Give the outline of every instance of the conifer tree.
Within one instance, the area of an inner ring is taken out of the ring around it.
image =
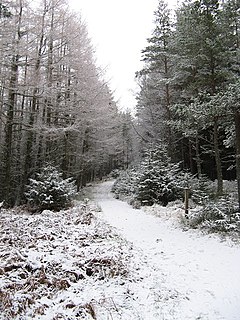
[[[92,46],[88,36],[87,29],[79,14],[70,12],[66,0],[44,0],[31,2],[22,0],[6,1],[1,1],[0,14],[0,159],[0,201],[4,200],[10,206],[21,203],[24,199],[23,190],[30,176],[42,167],[42,163],[49,162],[61,169],[64,178],[72,177],[77,180],[78,187],[90,180],[108,173],[120,163],[123,162],[122,137],[119,131],[120,116],[115,102],[107,84],[103,81],[103,72],[96,66]]]
[[[176,178],[179,168],[177,164],[173,164],[167,154],[166,146],[162,145],[160,145],[150,148],[145,152],[145,156],[140,166],[139,175],[137,182],[137,199],[144,205],[151,205],[155,203],[159,203],[165,205],[170,201],[176,200],[179,195],[179,191]]]
[[[165,139],[171,151],[172,140],[172,133],[170,127],[164,124],[164,120],[171,120],[171,115],[170,106],[173,100],[172,93],[172,78],[173,56],[171,50],[171,44],[173,28],[170,10],[168,8],[167,3],[161,0],[158,5],[157,9],[154,13],[155,24],[155,28],[152,35],[148,40],[149,45],[143,50],[143,60],[145,64],[143,70],[137,73],[141,89],[138,97],[137,114],[143,128],[142,134],[146,140],[155,143]]]
[[[205,1],[205,0],[191,2],[183,5],[177,12],[177,17],[175,37],[175,44],[178,55],[176,66],[177,82],[175,87],[179,90],[181,99],[189,110],[191,110],[190,105],[193,98],[201,95],[208,94],[213,95],[222,90],[227,84],[231,77],[231,73],[228,69],[229,64],[228,45],[222,21],[222,11],[218,0]],[[204,103],[200,103],[199,108],[203,108],[205,116],[206,114],[204,128],[211,132],[212,130],[213,144],[213,151],[215,159],[216,170],[218,182],[218,194],[223,193],[223,183],[222,164],[220,148],[221,143],[220,134],[220,127],[221,121],[217,112],[213,115],[212,108],[207,109],[208,105]]]
[[[37,173],[35,178],[31,178],[28,185],[26,187],[27,190],[25,194],[26,197],[30,206],[35,210],[41,211],[46,210],[59,210],[68,207],[71,203],[72,198],[75,194],[75,190],[73,182],[69,179],[63,179],[62,174],[54,167],[50,165],[47,165],[41,169],[40,173]]]

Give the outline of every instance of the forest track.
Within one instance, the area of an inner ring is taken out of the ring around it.
[[[147,263],[151,277],[149,281],[149,292],[152,292],[155,298],[151,300],[146,300],[146,304],[155,302],[161,312],[151,319],[181,319],[228,320],[240,320],[240,247],[229,242],[223,242],[214,235],[205,235],[197,230],[189,230],[185,231],[171,219],[163,219],[146,213],[140,209],[134,209],[126,203],[113,198],[111,192],[112,182],[107,181],[97,185],[93,189],[93,197],[102,210],[103,217],[111,226],[115,227],[120,235],[139,249]]]

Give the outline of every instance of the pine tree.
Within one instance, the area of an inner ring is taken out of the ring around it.
[[[230,60],[229,59],[229,49],[222,18],[222,10],[218,0],[211,0],[209,1],[202,0],[195,1],[185,4],[178,10],[177,15],[175,38],[174,42],[178,57],[176,61],[176,89],[179,90],[181,99],[190,114],[191,110],[191,104],[194,97],[213,95],[225,88],[228,82],[231,78],[231,73],[229,69]],[[213,139],[212,148],[215,159],[216,170],[218,182],[218,194],[223,193],[223,179],[221,153],[220,147],[222,143],[220,133],[222,120],[217,111],[214,113],[209,104],[205,104],[203,99],[200,103],[198,109],[202,111],[205,115],[205,124],[203,128],[212,135]]]
[[[229,71],[232,75],[231,82],[240,75],[240,0],[229,0],[225,2],[224,1],[221,16],[221,23],[223,27],[223,34],[225,42],[227,44],[228,50],[229,66]]]
[[[169,201],[173,201],[179,197],[179,191],[176,180],[177,174],[179,170],[179,165],[173,164],[167,154],[166,146],[162,145],[157,147],[151,148],[146,151],[144,160],[141,162],[137,184],[137,191],[136,198],[144,205],[151,205],[155,203],[160,203],[166,205]]]
[[[183,5],[178,9],[177,14],[176,31],[174,34],[174,43],[177,54],[176,68],[175,72],[176,76],[176,85],[184,94],[183,98],[195,95],[202,91],[206,91],[212,94],[216,93],[223,85],[227,80],[228,52],[228,48],[226,38],[221,20],[221,12],[218,0],[198,0]]]
[[[171,120],[171,115],[170,106],[173,100],[172,93],[172,77],[173,57],[171,49],[171,44],[173,29],[171,15],[171,13],[166,3],[160,0],[157,9],[154,13],[155,23],[155,28],[152,35],[148,40],[149,45],[142,51],[143,55],[143,60],[145,64],[143,70],[137,73],[141,90],[138,97],[137,113],[142,129],[141,131],[144,138],[148,141],[155,143],[165,139],[171,151],[172,139],[172,133],[170,128],[164,122],[164,120]]]
[[[236,80],[236,82],[230,85],[229,86],[225,91],[219,94],[214,97],[212,103],[215,104],[217,103],[221,108],[221,109],[225,110],[231,118],[233,123],[234,123],[234,128],[235,130],[234,135],[236,154],[236,171],[238,191],[238,196],[239,212],[240,210],[240,82]]]
[[[75,189],[74,184],[71,179],[63,179],[61,173],[54,167],[50,165],[46,165],[46,166],[42,168],[41,172],[36,174],[36,177],[29,179],[29,183],[26,188],[27,188],[25,195],[29,204],[33,209],[38,211],[49,210],[53,210],[55,211],[63,209],[67,207],[71,204],[71,200],[75,193]]]

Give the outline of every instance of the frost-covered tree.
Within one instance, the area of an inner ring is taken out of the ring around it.
[[[38,211],[49,210],[60,210],[65,208],[69,206],[76,191],[76,189],[72,180],[73,179],[63,179],[62,175],[54,166],[48,165],[43,167],[40,173],[37,173],[35,178],[30,178],[28,184],[26,188],[28,190],[24,193],[29,204],[33,209]]]
[[[217,196],[221,195],[223,191],[223,179],[230,178],[235,178],[234,154],[236,146],[236,169],[238,180],[240,175],[239,155],[240,145],[239,140],[240,132],[238,82],[240,71],[239,49],[240,11],[240,5],[239,0],[228,0],[223,2],[216,0],[191,0],[182,2],[177,10],[175,23],[171,24],[168,19],[162,1],[159,1],[159,8],[163,9],[157,11],[156,27],[143,56],[145,64],[143,70],[138,75],[140,90],[138,97],[137,114],[139,126],[139,132],[146,146],[152,143],[157,144],[162,138],[167,143],[168,151],[174,150],[174,156],[172,160],[181,161],[181,167],[185,169],[190,168],[193,174],[198,173],[198,177],[206,175],[212,179],[217,179]],[[145,179],[149,184],[144,191],[151,190],[150,185],[154,179]],[[170,113],[164,113],[168,108]],[[170,131],[165,130],[170,127]]]
[[[229,139],[234,141],[236,157],[236,172],[238,188],[238,195],[239,211],[240,209],[240,82],[236,80],[236,82],[231,84],[225,91],[218,94],[212,97],[211,103],[214,105],[218,105],[220,109],[224,110],[228,115],[228,120],[230,117],[230,123],[234,124],[234,130],[231,130],[230,133],[232,137]]]
[[[218,95],[213,96],[205,92],[192,99],[192,103],[186,104],[177,104],[171,107],[174,115],[175,113],[175,118],[171,123],[174,129],[179,131],[185,137],[189,138],[195,149],[195,158],[198,176],[200,178],[202,174],[202,165],[201,152],[203,155],[203,149],[205,153],[211,153],[214,157],[216,170],[216,174],[218,182],[217,194],[221,195],[223,191],[223,178],[222,167],[221,152],[226,150],[223,146],[223,142],[220,142],[219,136],[221,131],[224,137],[224,124],[229,118],[229,110],[222,105],[219,99],[215,99]],[[208,139],[206,133],[212,132]],[[200,146],[204,144],[204,146]]]
[[[0,201],[5,200],[5,204],[11,206],[22,203],[24,199],[23,191],[29,177],[41,167],[42,163],[49,162],[60,168],[63,173],[64,178],[73,177],[77,182],[79,188],[88,181],[108,173],[117,166],[123,157],[121,136],[118,129],[120,117],[116,104],[106,82],[103,79],[103,72],[96,66],[93,50],[86,26],[79,14],[70,11],[66,0],[40,0],[36,1],[14,0],[3,0],[0,7]]]
[[[228,48],[229,70],[232,74],[232,77],[238,77],[240,73],[240,16],[240,0],[229,0],[222,3],[221,21],[223,28],[224,39],[227,44]]]
[[[182,6],[177,10],[176,30],[174,34],[174,42],[175,50],[177,54],[177,58],[175,66],[176,84],[182,92],[183,99],[197,94],[202,91],[206,91],[212,94],[216,93],[228,79],[228,72],[229,54],[228,45],[221,18],[221,7],[219,0],[198,0],[196,1],[184,2]]]
[[[141,162],[140,169],[138,174],[137,185],[136,198],[144,205],[151,205],[155,203],[160,203],[166,205],[169,201],[173,201],[179,197],[179,190],[177,182],[177,174],[179,171],[179,165],[172,163],[170,159],[167,154],[166,146],[160,144],[160,146],[148,149],[145,154],[143,161]]]
[[[139,129],[143,137],[147,142],[156,143],[165,140],[171,153],[173,145],[171,128],[163,121],[171,119],[171,113],[170,106],[173,100],[172,83],[172,77],[173,61],[172,46],[171,42],[172,38],[173,28],[171,13],[166,2],[161,0],[154,14],[155,26],[152,36],[148,40],[148,46],[142,51],[142,55],[144,63],[144,67],[137,75],[140,87],[140,91],[138,96],[137,113],[139,121]]]

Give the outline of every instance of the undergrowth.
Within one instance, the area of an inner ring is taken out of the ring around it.
[[[175,196],[171,199],[179,201],[180,199],[183,208],[184,194],[184,190],[187,186],[189,190],[190,202],[190,208],[188,218],[185,224],[192,228],[197,228],[206,229],[211,232],[231,232],[240,233],[240,214],[238,209],[237,198],[236,182],[224,181],[224,194],[220,197],[216,196],[216,182],[210,181],[207,177],[203,176],[199,179],[195,176],[188,173],[180,172],[172,170],[175,172],[174,179],[171,179],[171,193]],[[155,183],[149,180],[149,184],[145,184],[144,194],[138,192],[142,174],[141,167],[132,168],[119,174],[113,186],[112,190],[116,197],[129,202],[133,207],[138,208],[147,203],[143,201],[148,193],[148,200],[150,199],[150,195],[152,195],[151,201],[148,201],[148,205],[159,204],[166,204],[171,198],[166,194],[166,202],[159,202],[157,195],[162,192],[160,191],[169,188],[169,180],[160,178],[161,183]],[[162,182],[166,182],[165,188]],[[143,194],[145,197],[139,197]],[[156,174],[153,178],[156,179]]]
[[[87,295],[82,293],[90,286],[96,289],[113,280],[120,279],[126,281],[129,271],[129,260],[131,256],[126,243],[119,239],[117,235],[112,232],[111,228],[96,218],[89,202],[86,201],[73,208],[58,212],[46,210],[39,214],[32,215],[18,209],[2,210],[0,218],[1,235],[0,240],[0,272],[1,279],[0,288],[0,320],[21,319],[48,319],[50,314],[52,319],[89,319],[97,319],[97,311],[100,307],[105,308],[105,302],[99,302],[94,296],[94,290]],[[108,312],[116,312],[113,305]]]

